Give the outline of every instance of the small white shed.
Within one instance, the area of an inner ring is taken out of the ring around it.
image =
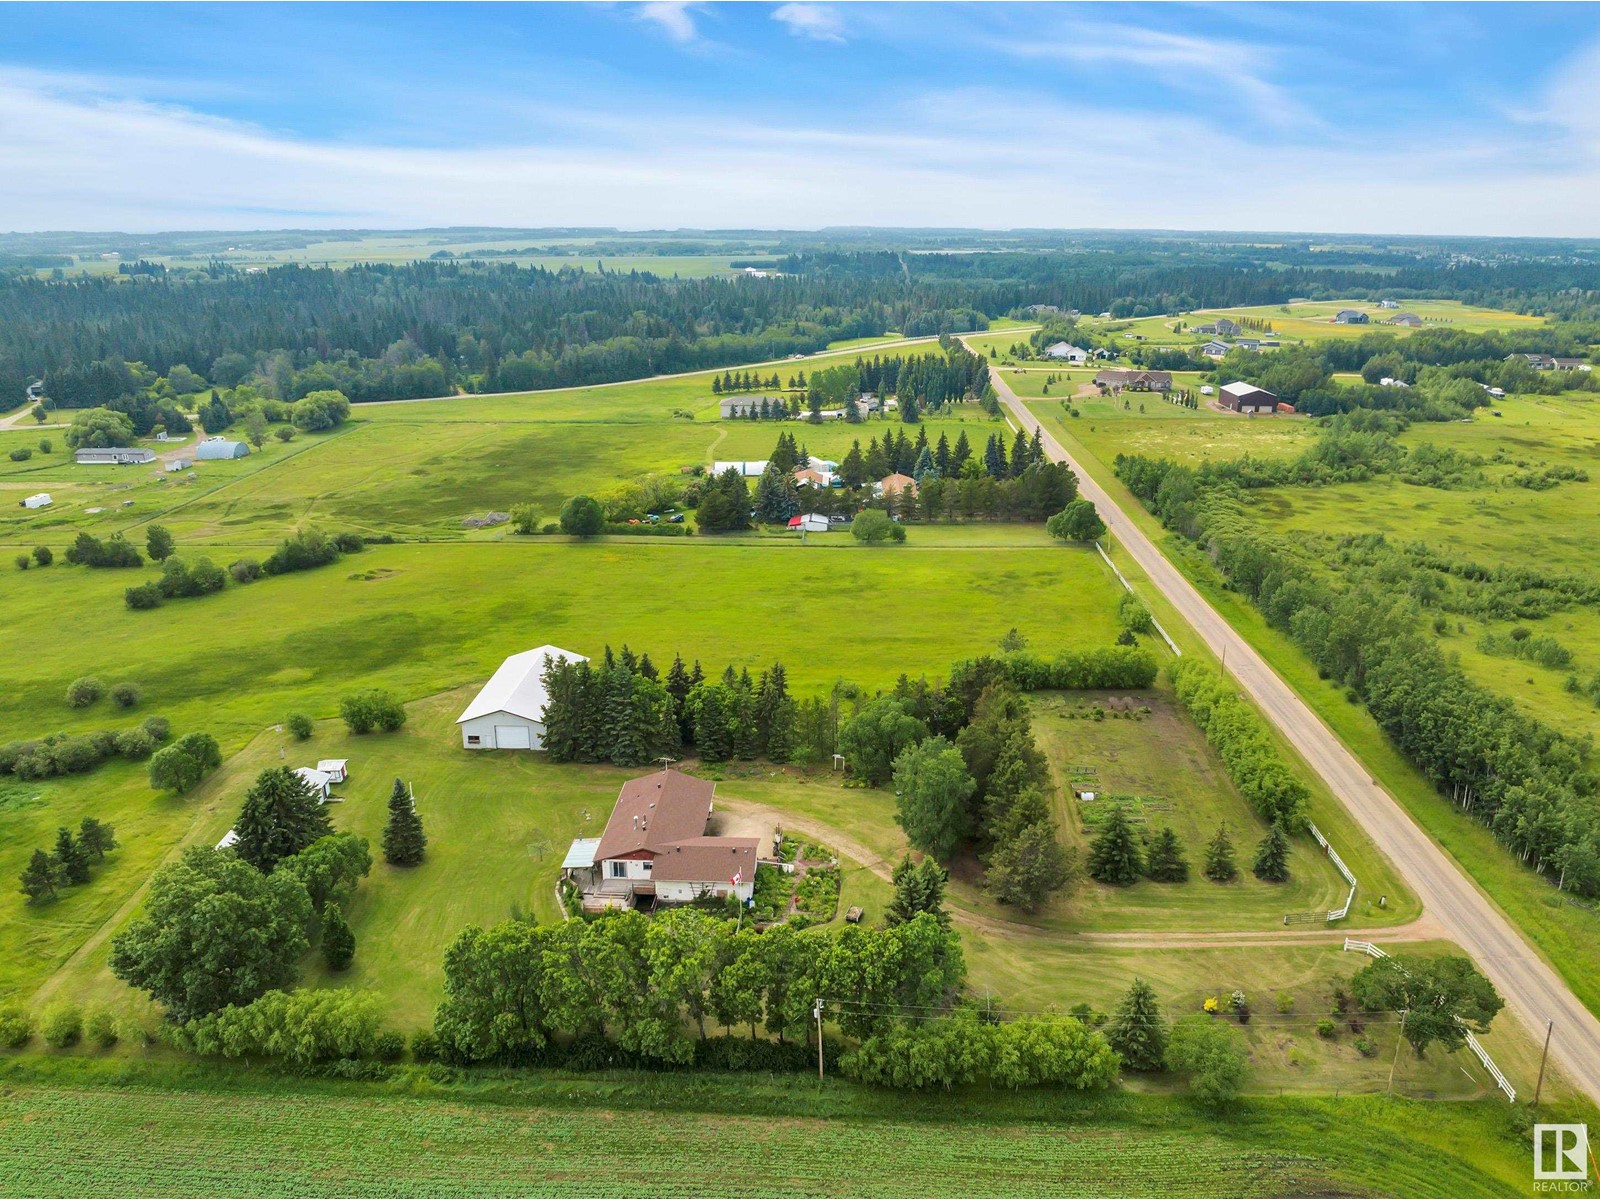
[[[330,797],[330,786],[332,781],[328,775],[320,770],[308,767],[297,767],[294,772],[318,797],[321,801],[326,802]]]
[[[23,499],[19,504],[26,509],[39,509],[49,506],[53,503],[51,495],[47,493],[37,493]]]
[[[331,784],[342,784],[347,780],[347,759],[328,759],[319,761],[316,766],[316,770],[326,776]]]
[[[533,750],[543,749],[545,708],[548,698],[543,677],[549,661],[586,662],[586,657],[549,645],[508,657],[457,720],[465,749],[500,749]]]

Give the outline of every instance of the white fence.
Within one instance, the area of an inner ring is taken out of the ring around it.
[[[1338,909],[1330,910],[1326,916],[1329,923],[1346,918],[1352,906],[1357,886],[1357,879],[1315,824],[1308,821],[1308,826],[1314,838],[1323,849],[1341,875],[1349,885],[1349,891],[1344,905]]]
[[[1116,576],[1126,591],[1133,595],[1133,589],[1116,565],[1111,560],[1101,543],[1097,541],[1095,546],[1100,555]],[[1181,650],[1152,614],[1151,618],[1153,626],[1163,639],[1174,656],[1181,656]]]
[[[1514,1087],[1494,1062],[1486,1050],[1470,1030],[1465,1030],[1467,1044],[1511,1103],[1516,1101],[1516,1091]],[[1378,946],[1368,942],[1345,938],[1344,950],[1360,952],[1379,959],[1391,957]]]

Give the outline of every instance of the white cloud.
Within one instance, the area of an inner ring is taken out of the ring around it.
[[[842,22],[837,12],[830,7],[822,4],[789,2],[782,4],[772,13],[773,18],[785,26],[791,34],[813,40],[844,43]]]
[[[700,35],[693,16],[693,5],[683,0],[650,0],[637,5],[634,11],[638,19],[655,26],[672,40],[681,45],[692,45],[699,41]]]
[[[1285,145],[1197,115],[1148,116],[997,88],[935,91],[891,102],[868,123],[785,121],[666,104],[630,106],[628,112],[544,109],[537,124],[545,140],[428,148],[299,138],[177,106],[154,104],[106,82],[35,75],[0,78],[0,227],[15,229],[267,228],[327,224],[396,227],[440,224],[795,227],[847,224],[1163,228],[1600,236],[1600,212],[1588,199],[1600,190],[1600,154],[1576,154],[1557,160],[1482,136],[1465,143],[1443,135],[1429,143]]]

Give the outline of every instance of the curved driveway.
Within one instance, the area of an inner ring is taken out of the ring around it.
[[[1111,533],[1214,653],[1226,657],[1229,673],[1315,770],[1402,873],[1449,938],[1469,952],[1507,1000],[1507,1006],[1538,1040],[1543,1038],[1547,1018],[1555,1021],[1550,1053],[1569,1079],[1600,1104],[1600,1023],[1503,914],[1390,795],[1375,783],[1361,763],[1244,638],[1234,631],[1121,508],[1048,431],[1040,431],[1047,454],[1076,471],[1082,496],[1093,502]],[[1039,425],[999,372],[991,368],[994,385],[1003,405],[1022,428]]]

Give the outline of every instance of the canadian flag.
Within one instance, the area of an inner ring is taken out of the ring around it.
[[[742,871],[736,871],[731,878],[730,882],[735,887],[739,886],[742,880]]]

